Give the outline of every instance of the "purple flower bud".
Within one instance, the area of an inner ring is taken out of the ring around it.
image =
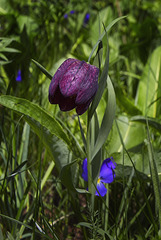
[[[59,104],[60,110],[63,111],[67,111],[71,110],[75,108],[78,115],[82,114],[87,110],[95,95],[97,91],[98,87],[98,81],[99,69],[95,66],[88,64],[84,61],[69,58],[65,61],[61,65],[56,72],[50,84],[49,91],[49,100],[51,104]]]

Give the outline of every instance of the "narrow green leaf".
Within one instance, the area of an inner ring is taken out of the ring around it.
[[[48,168],[45,173],[45,175],[44,175],[42,180],[41,183],[41,191],[45,185],[45,184],[51,173],[55,165],[55,163],[53,162],[51,162]]]
[[[0,65],[5,65],[11,63],[13,61],[0,61]]]
[[[75,188],[76,191],[81,194],[90,194],[87,190],[83,189]]]
[[[22,173],[21,172],[20,170],[24,167],[27,162],[27,160],[23,162],[7,177],[8,181],[8,182],[14,177],[18,174]],[[22,171],[23,171],[23,170],[22,169]]]
[[[91,223],[83,222],[81,222],[77,224],[77,226],[81,226],[86,227],[90,229],[93,229],[93,227]]]
[[[146,121],[147,123],[147,136],[148,138],[146,144],[147,142],[147,145],[149,156],[150,170],[151,168],[152,179],[154,191],[156,203],[156,208],[158,212],[159,218],[159,222],[160,232],[161,230],[161,195],[160,182],[159,180],[157,167],[156,160],[154,156],[153,148],[152,145],[150,137],[148,122],[148,120]]]
[[[2,47],[1,51],[4,52],[16,53],[20,53],[20,51],[16,49],[7,47],[3,48]]]
[[[78,121],[80,129],[83,142],[85,150],[86,150],[87,144],[84,132],[80,121],[79,114],[78,116]]]
[[[0,37],[0,49],[2,46],[5,47],[11,44],[12,40],[13,41],[17,39],[13,37],[12,38]]]
[[[8,61],[8,59],[4,54],[0,53],[0,58],[1,58],[6,61]]]
[[[132,169],[131,176],[130,175],[129,180],[127,184],[125,185],[127,185],[124,191],[125,194],[126,189],[130,189],[128,190],[132,189],[128,187],[130,187],[128,183],[132,182],[130,180],[130,176],[131,178],[133,174],[134,176],[133,172],[136,173],[137,177],[137,178],[140,183],[141,188],[144,195],[145,200],[147,205],[148,210],[150,219],[153,224],[153,225],[155,229],[156,232],[157,228],[157,225],[156,227],[155,221],[153,216],[153,212],[148,200],[147,196],[145,192],[144,185],[142,184],[142,180],[138,174],[137,173],[135,165],[130,155],[125,146],[123,139],[121,135],[121,133],[119,129],[119,127],[117,123],[117,120],[116,122],[115,120],[116,124],[120,138],[123,148],[125,151],[125,152],[129,158],[131,162],[133,167]],[[120,228],[118,228],[118,231],[120,231]],[[124,152],[123,154],[123,159],[124,157]],[[118,222],[120,221],[118,218]],[[124,163],[124,158],[123,161]],[[126,199],[125,197],[124,200]],[[121,205],[120,206],[121,208]]]
[[[111,81],[109,75],[107,79],[108,93],[108,100],[105,112],[101,125],[97,139],[95,145],[92,155],[92,160],[94,157],[98,152],[102,146],[105,142],[112,127],[113,121],[115,116],[116,102],[114,89]]]
[[[125,18],[126,17],[128,16],[123,16],[121,17],[120,17],[114,20],[107,26],[105,30],[102,34],[93,48],[93,49],[89,57],[88,62],[90,62],[90,60],[94,52],[99,44],[102,40],[106,33],[108,33],[108,32],[112,27],[112,26],[118,22],[119,21]]]
[[[14,238],[10,232],[7,232],[7,240],[14,240]]]
[[[28,196],[31,186],[31,179],[30,182],[29,180],[26,188],[21,199],[18,209],[18,211],[15,218],[18,220],[21,218],[22,210],[23,212],[25,202]],[[22,235],[22,232],[21,233]]]
[[[103,54],[103,45],[102,41],[100,41],[98,47],[96,54],[94,58],[93,65],[97,66],[100,70],[101,67],[101,63]]]
[[[17,220],[13,218],[6,215],[0,213],[0,215],[1,217],[11,221],[12,222],[13,222],[25,227],[26,228],[32,231],[33,229],[31,226],[23,222]],[[36,229],[35,232],[41,236],[45,239],[53,240],[51,239],[53,238],[51,238],[46,234],[41,233],[41,232]]]
[[[22,163],[27,160],[28,153],[29,139],[30,131],[30,127],[27,123],[27,121],[24,125],[22,136],[21,142],[19,155],[18,158],[18,162],[19,164]],[[25,180],[25,173],[23,173],[22,175],[21,173],[22,181],[23,183]]]
[[[134,216],[130,221],[127,226],[127,227],[129,230],[136,221],[139,216],[143,211],[146,205],[146,202],[145,202]],[[150,194],[150,197],[147,199],[149,200],[151,196]]]
[[[109,59],[109,48],[107,45],[106,58],[103,70],[100,78],[98,90],[94,99],[92,103],[90,109],[89,107],[88,115],[89,121],[91,120],[94,113],[99,103],[104,91],[106,84],[106,80],[108,75]],[[107,38],[107,42],[108,44],[108,40]]]
[[[32,59],[32,61],[40,70],[41,71],[47,76],[47,79],[48,77],[51,81],[53,77],[40,63],[39,64],[36,60]]]

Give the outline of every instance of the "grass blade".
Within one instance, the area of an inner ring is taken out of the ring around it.
[[[161,234],[161,194],[160,185],[157,169],[156,164],[156,160],[155,160],[152,146],[150,136],[148,124],[148,120],[147,122],[147,137],[148,135],[147,145],[149,157],[149,160],[151,172],[153,185],[154,191],[156,202],[156,208],[158,212],[159,222],[160,229],[159,231]]]
[[[42,72],[46,75],[46,77],[50,79],[51,81],[53,76],[42,66],[42,65],[33,59],[32,60],[32,61],[40,70]]]

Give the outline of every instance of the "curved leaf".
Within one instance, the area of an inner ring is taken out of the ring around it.
[[[98,90],[96,94],[96,96],[95,96],[88,113],[89,113],[89,119],[92,119],[92,117],[100,101],[103,94],[104,90],[106,86],[108,74],[109,62],[109,48],[108,46],[106,53],[106,58],[104,66],[103,71],[100,78]]]
[[[51,81],[53,76],[42,66],[42,65],[33,59],[32,60],[32,61],[40,70],[42,72],[46,75],[46,77],[50,79]]]
[[[116,102],[115,94],[113,86],[109,76],[108,76],[107,80],[108,92],[108,100],[107,105],[103,119],[101,125],[96,142],[94,148],[94,150],[92,154],[92,160],[94,157],[98,152],[102,146],[105,142],[112,127],[113,121],[115,116]]]
[[[100,40],[101,42],[106,33],[108,33],[108,32],[112,27],[113,25],[122,19],[128,16],[122,16],[118,18],[117,18],[110,23],[106,28],[104,32],[102,34],[93,48],[93,49],[89,57],[88,62],[90,62],[90,60],[93,54],[100,42]]]
[[[24,115],[32,118],[36,121],[43,127],[44,127],[49,130],[51,134],[55,135],[69,145],[69,140],[66,134],[61,126],[55,119],[56,118],[51,117],[44,109],[37,105],[25,99],[15,97],[7,95],[4,95],[0,96],[0,104],[6,107]]]
[[[68,162],[69,151],[68,147],[70,144],[68,138],[62,128],[60,124],[39,106],[24,99],[22,99],[5,95],[7,96],[0,96],[0,104],[9,108],[20,114],[24,114],[24,118],[33,129],[34,131],[39,137],[48,150],[51,155],[53,156],[54,160],[54,161],[59,172],[60,172],[64,165],[65,166]]]
[[[149,125],[149,126],[153,128],[159,132],[161,133],[161,122],[154,118],[148,118],[150,117],[145,118],[144,116],[137,116],[133,117],[129,120],[142,123],[146,125],[147,124],[147,120]]]

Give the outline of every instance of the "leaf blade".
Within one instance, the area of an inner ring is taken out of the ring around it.
[[[108,93],[108,100],[105,112],[101,125],[97,139],[95,145],[94,150],[92,154],[92,160],[94,157],[98,152],[106,140],[110,131],[112,127],[113,122],[115,115],[116,105],[116,101],[114,89],[111,81],[109,75],[107,79]]]
[[[34,131],[39,137],[53,158],[57,168],[59,172],[61,171],[62,167],[66,165],[68,161],[70,142],[66,134],[60,124],[53,118],[43,109],[37,105],[28,101],[28,100],[18,98],[6,95],[2,95],[1,97],[0,95],[0,104],[7,107],[20,114],[24,114],[24,118],[27,123],[31,126]]]
[[[158,46],[153,52],[149,58],[147,63],[144,69],[143,74],[140,80],[137,93],[136,100],[137,104],[139,108],[143,113],[143,114],[154,118],[160,115],[161,111],[160,101],[161,97],[161,87],[160,89],[161,83],[161,46]]]
[[[32,59],[32,61],[40,70],[42,72],[46,75],[46,77],[50,79],[51,81],[53,76],[41,65],[41,64],[36,61],[37,60]]]
[[[23,114],[26,116],[33,118],[33,119],[41,124],[41,126],[45,127],[53,134],[60,138],[69,145],[69,140],[66,134],[61,126],[56,120],[56,119],[52,117],[42,108],[36,104],[29,101],[25,99],[15,97],[7,95],[1,95],[0,98],[0,104],[19,113]]]

